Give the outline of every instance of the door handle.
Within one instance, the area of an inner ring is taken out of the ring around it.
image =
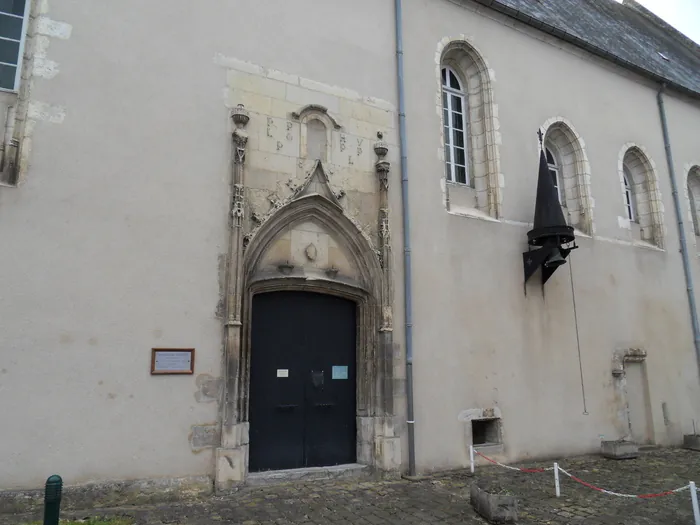
[[[336,405],[334,404],[336,403],[316,403],[315,406],[319,408],[330,408]]]
[[[297,405],[291,404],[289,405],[277,405],[277,410],[282,411],[290,411],[299,406]]]

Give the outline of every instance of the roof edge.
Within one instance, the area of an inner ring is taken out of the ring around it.
[[[509,7],[499,3],[495,0],[471,0],[477,3],[532,27],[542,31],[589,52],[594,55],[616,64],[623,68],[634,72],[663,86],[696,99],[700,100],[700,92],[691,89],[681,85],[676,82],[619,57],[611,52],[590,43],[574,35],[533,17],[517,9]]]
[[[693,51],[700,52],[700,45],[657,15],[635,0],[623,0],[622,5],[635,11],[660,26],[678,41],[689,48]]]

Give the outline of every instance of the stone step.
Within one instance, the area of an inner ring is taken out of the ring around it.
[[[257,486],[270,485],[300,481],[314,481],[344,479],[370,479],[371,475],[371,470],[369,466],[358,464],[348,464],[326,467],[315,467],[285,470],[269,471],[250,473],[247,478],[246,484],[250,486]]]

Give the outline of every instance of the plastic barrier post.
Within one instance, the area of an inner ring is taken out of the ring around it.
[[[473,445],[470,445],[470,468],[472,475],[475,471],[474,456],[474,449]]]
[[[700,525],[700,509],[698,504],[698,500],[696,486],[692,480],[690,483],[690,488],[692,504],[694,516],[695,525]]]
[[[559,470],[558,463],[554,462],[554,471],[555,489],[556,497],[559,498],[561,494],[560,493],[560,489]]]

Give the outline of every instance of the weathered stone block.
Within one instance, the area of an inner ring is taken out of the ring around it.
[[[517,498],[503,489],[499,486],[491,485],[485,485],[479,486],[479,482],[471,484],[470,495],[470,501],[476,512],[491,523],[513,523],[517,522],[518,512]]]
[[[696,451],[700,451],[700,435],[696,434],[691,434],[689,435],[684,435],[683,448]]]
[[[601,452],[604,457],[612,459],[632,459],[638,457],[639,453],[639,449],[636,443],[629,441],[602,441],[601,446]]]
[[[228,491],[245,480],[246,476],[246,471],[248,451],[248,446],[244,445],[234,449],[217,448],[216,453],[216,471],[215,488],[217,492]]]
[[[379,451],[378,458],[379,464],[377,465],[379,469],[385,472],[399,472],[401,467],[401,442],[399,437],[382,437],[378,439],[378,445]]]

